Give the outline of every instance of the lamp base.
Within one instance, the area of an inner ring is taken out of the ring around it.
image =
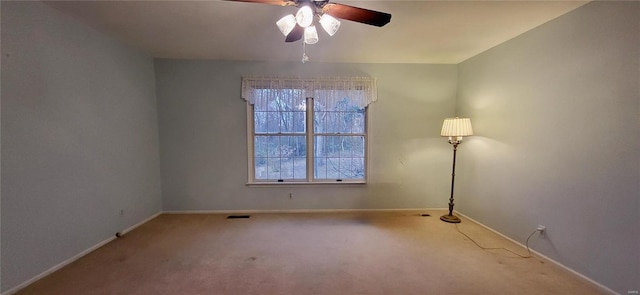
[[[454,215],[450,215],[446,214],[447,215],[442,215],[440,218],[442,221],[450,223],[459,223],[461,222],[460,218]]]

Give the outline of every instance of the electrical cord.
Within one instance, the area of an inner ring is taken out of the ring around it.
[[[470,240],[477,246],[481,249],[486,250],[504,250],[509,252],[521,258],[530,258],[532,257],[530,249],[528,245],[530,238],[539,230],[535,230],[527,237],[525,245],[528,252],[527,256],[519,254],[509,249],[501,247],[484,247],[479,244],[469,236],[460,230],[457,223],[455,225],[457,231],[461,234],[466,237]]]

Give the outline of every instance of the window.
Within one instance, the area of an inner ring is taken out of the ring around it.
[[[375,100],[375,80],[368,78],[328,78],[306,79],[254,78],[243,78],[243,96],[247,102],[249,157],[249,183],[256,183],[361,183],[366,180],[367,154],[367,113],[368,105]]]

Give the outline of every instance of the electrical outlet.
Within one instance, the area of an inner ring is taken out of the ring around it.
[[[536,229],[539,233],[541,235],[545,234],[546,230],[546,227],[542,225],[538,225],[538,227]]]
[[[289,193],[289,198],[292,199],[292,193]]]
[[[125,215],[124,214],[124,209],[120,209],[119,214],[121,216]]]

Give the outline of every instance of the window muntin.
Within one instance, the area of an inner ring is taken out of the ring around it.
[[[254,178],[257,180],[306,179],[306,110],[306,101],[302,95],[302,89],[258,89],[253,108]]]
[[[314,99],[314,157],[313,178],[319,180],[365,180],[365,146],[366,133],[365,108],[354,104],[348,96],[350,91],[336,91],[331,94],[343,97],[339,100],[324,98],[328,91],[315,91],[317,99]]]
[[[366,168],[365,165],[365,136],[332,136],[316,135],[314,143],[314,179],[323,180],[364,180]]]
[[[254,139],[254,172],[256,180],[279,180],[290,179],[295,180],[306,179],[306,136],[271,135],[267,136],[261,135],[256,135]]]
[[[254,132],[259,133],[304,133],[306,129],[305,107],[306,101],[303,95],[303,91],[299,89],[258,89],[255,101],[253,105],[254,111]]]

